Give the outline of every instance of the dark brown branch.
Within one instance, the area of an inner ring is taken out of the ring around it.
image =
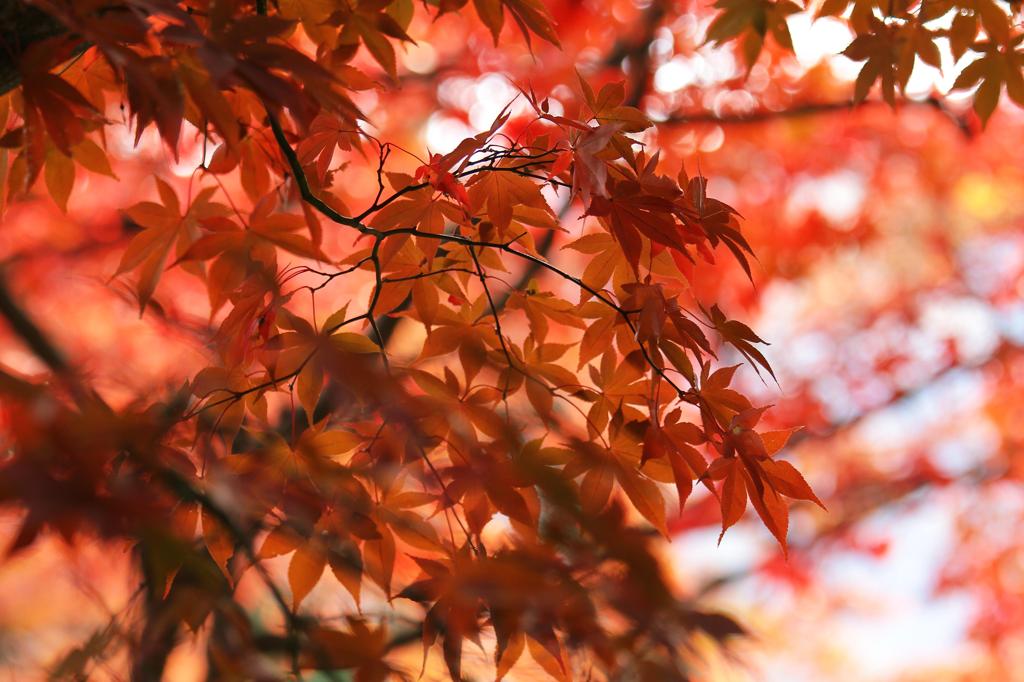
[[[678,112],[659,122],[659,126],[697,124],[736,125],[755,124],[787,119],[798,118],[848,112],[863,108],[889,104],[880,100],[866,100],[856,103],[850,100],[836,102],[808,103],[780,110],[760,109],[745,113],[727,114],[717,114],[705,111],[689,113]],[[974,132],[964,116],[950,109],[943,99],[930,97],[924,100],[903,99],[898,105],[902,107],[925,107],[933,109],[951,121],[966,138],[973,138]]]
[[[3,271],[0,269],[0,314],[8,323],[11,329],[26,345],[29,349],[55,373],[67,379],[71,379],[71,369],[63,355],[21,308],[11,295],[6,285]]]
[[[624,105],[638,107],[647,91],[650,78],[650,56],[649,47],[653,41],[658,28],[664,20],[667,11],[666,2],[660,0],[651,4],[643,14],[641,22],[643,37],[631,44],[621,41],[616,44],[603,61],[607,66],[617,66],[628,57],[631,61],[631,69],[630,78],[632,86]],[[541,268],[537,263],[530,263],[523,271],[513,289],[500,295],[495,303],[498,310],[502,310],[512,291],[521,290],[540,272]],[[544,235],[537,248],[538,254],[543,258],[547,258],[555,240],[555,231],[551,230]],[[559,221],[565,217],[572,205],[571,194],[558,212]]]
[[[998,364],[1022,350],[1020,346],[1005,340],[996,347],[991,354],[977,361],[969,363],[950,363],[940,368],[922,382],[894,392],[887,400],[869,407],[846,419],[833,422],[822,429],[815,431],[803,430],[793,435],[787,446],[791,447],[808,440],[822,440],[834,437],[843,432],[851,430],[871,416],[892,408],[905,404],[929,390],[937,384],[958,371],[980,371]]]

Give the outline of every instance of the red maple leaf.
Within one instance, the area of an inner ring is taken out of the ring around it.
[[[438,191],[445,195],[458,201],[465,210],[470,211],[469,197],[464,186],[448,169],[445,157],[436,153],[431,155],[430,162],[417,168],[415,175],[417,180],[425,180]]]

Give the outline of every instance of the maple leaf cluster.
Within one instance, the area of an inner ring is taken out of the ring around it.
[[[151,130],[179,167],[199,149],[186,184],[161,168],[120,211],[128,236],[106,283],[129,292],[138,315],[165,320],[188,291],[199,292],[204,322],[194,339],[205,360],[182,387],[165,395],[107,396],[90,373],[64,357],[6,293],[0,311],[46,369],[44,377],[0,366],[1,423],[9,448],[0,477],[0,502],[22,514],[12,554],[53,530],[70,542],[89,535],[130,547],[144,581],[145,616],[138,632],[106,637],[65,665],[82,672],[116,646],[126,647],[136,671],[153,664],[154,639],[209,628],[210,664],[224,677],[263,679],[310,670],[352,669],[362,681],[413,675],[401,652],[419,641],[425,661],[437,644],[450,677],[463,678],[466,641],[488,649],[498,679],[520,665],[523,653],[557,680],[581,676],[580,659],[607,678],[683,679],[703,637],[722,642],[744,631],[735,621],[677,594],[659,552],[695,504],[712,508],[722,535],[751,507],[786,555],[791,502],[823,503],[783,453],[795,429],[764,425],[767,410],[735,381],[740,362],[766,381],[776,379],[757,332],[729,314],[730,302],[700,295],[701,273],[734,266],[753,282],[755,255],[735,208],[712,196],[714,183],[653,151],[656,126],[624,81],[523,84],[490,125],[441,154],[375,135],[373,97],[399,82],[399,50],[416,47],[416,30],[447,17],[481,25],[496,46],[511,19],[530,53],[560,46],[554,14],[539,0],[414,3],[408,0],[207,2],[50,0],[38,6],[66,29],[18,52],[20,87],[0,100],[6,202],[21,202],[40,180],[63,212],[86,173],[116,178],[111,136],[122,125],[137,146]],[[916,59],[937,66],[936,37],[947,37],[955,56],[978,53],[955,87],[977,87],[974,108],[987,121],[1003,87],[1019,104],[1021,65],[1009,13],[996,4],[942,5],[958,14],[948,30],[929,27],[941,15],[929,5],[830,2],[818,8],[819,16],[847,14],[856,35],[845,54],[865,64],[853,92],[860,101],[878,79],[888,102],[906,85]],[[759,59],[767,34],[792,51],[787,17],[805,9],[792,2],[721,1],[705,40],[720,44],[736,40],[749,68]],[[310,598],[328,573],[352,602],[337,618],[320,618]],[[241,585],[256,581],[277,614],[265,621],[247,612]]]
[[[786,18],[812,8],[816,17],[843,17],[855,34],[842,55],[863,64],[855,81],[853,104],[865,101],[877,81],[885,101],[895,108],[898,92],[905,92],[916,64],[941,70],[950,68],[943,63],[941,46],[946,40],[953,63],[973,56],[959,72],[952,90],[974,89],[972,106],[984,125],[996,109],[1002,89],[1017,105],[1024,106],[1024,89],[1020,45],[1024,38],[1014,21],[1019,12],[1017,4],[983,0],[960,2],[876,2],[872,0],[825,0],[803,6],[790,0],[718,0],[714,6],[722,10],[709,27],[706,39],[717,46],[736,39],[748,69],[756,63],[769,34],[781,49],[792,53],[794,48]]]

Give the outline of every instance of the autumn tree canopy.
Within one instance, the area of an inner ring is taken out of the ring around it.
[[[537,679],[692,679],[755,627],[714,600],[714,589],[753,574],[810,595],[828,552],[885,553],[860,522],[932,489],[1003,490],[1017,477],[1011,437],[991,436],[982,461],[957,468],[927,446],[939,425],[895,455],[856,444],[857,425],[958,371],[979,371],[991,433],[1010,434],[1021,413],[1019,331],[1006,327],[979,352],[958,329],[928,326],[927,305],[952,294],[996,311],[1019,298],[1024,255],[979,286],[964,254],[994,263],[982,246],[1020,207],[989,208],[1024,182],[1004,140],[1018,138],[1024,81],[1018,4],[992,0],[632,2],[412,0],[6,0],[0,3],[0,165],[4,227],[1,236],[0,489],[10,586],[39,584],[47,578],[17,562],[77,564],[85,578],[75,599],[40,592],[36,607],[73,627],[10,659],[13,670],[42,666],[55,679]],[[973,633],[993,651],[987,670],[1002,670],[1004,645],[1024,629],[1005,580],[981,580],[1016,544],[980,543],[945,570],[943,586],[970,590],[1000,627]],[[714,526],[703,562],[755,520],[761,560],[700,585],[682,578],[673,546]],[[828,27],[845,64],[807,58],[815,26]],[[957,542],[978,540],[969,518]]]

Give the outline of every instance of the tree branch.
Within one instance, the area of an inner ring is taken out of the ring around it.
[[[859,102],[845,100],[837,102],[808,103],[781,110],[760,109],[745,113],[729,114],[717,114],[705,111],[692,113],[676,112],[665,119],[656,123],[661,126],[695,124],[739,125],[763,123],[777,120],[815,116],[846,112],[867,107],[888,104],[880,100],[866,100]],[[951,121],[968,140],[974,136],[974,132],[965,116],[950,109],[944,100],[933,96],[923,100],[903,99],[899,106],[914,107],[927,107],[935,110]]]
[[[10,327],[45,364],[56,373],[65,375],[71,371],[63,355],[46,337],[42,332],[20,307],[15,302],[7,288],[2,271],[0,271],[0,314],[7,320]]]

